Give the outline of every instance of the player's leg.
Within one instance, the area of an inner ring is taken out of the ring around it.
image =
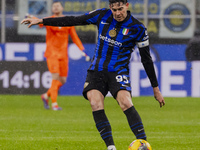
[[[47,109],[49,109],[48,100],[49,102],[49,97],[51,97],[52,102],[53,103],[51,104],[56,106],[57,104],[57,99],[58,91],[59,87],[63,84],[59,81],[59,73],[51,73],[52,79],[51,87],[49,88],[47,92],[41,95],[41,97],[44,103],[44,107]]]
[[[96,124],[96,127],[98,130],[107,147],[113,147],[114,145],[114,143],[112,135],[111,126],[105,113],[104,108],[104,97],[101,92],[100,92],[97,90],[91,90],[87,92],[87,97],[91,105],[91,106],[93,113],[93,117]]]
[[[49,99],[50,96],[51,98],[52,104],[52,108],[54,111],[54,107],[59,110],[60,110],[62,109],[58,107],[57,101],[58,91],[61,86],[62,86],[62,82],[58,79],[60,78],[58,73],[54,73],[50,74],[52,75],[52,81],[51,86],[46,93],[42,94],[42,96],[41,97],[44,103],[44,107],[47,108],[46,103],[48,103]],[[49,108],[49,105],[48,106]]]
[[[45,93],[41,95],[41,98],[43,102],[44,106],[45,109],[49,109],[49,98],[47,94],[48,93]]]
[[[47,94],[51,97],[52,105],[52,109],[55,110],[61,110],[62,108],[58,106],[57,100],[58,94],[58,92],[61,86],[63,85],[61,81],[60,82],[60,77],[59,73],[52,73],[52,84],[50,89],[48,90],[51,92],[47,92],[50,94]]]
[[[62,84],[63,86],[66,82],[67,78],[66,76],[62,77],[64,76],[59,76],[59,80]]]
[[[51,81],[56,83],[52,86],[51,96],[52,104],[52,109],[55,110],[61,110],[62,108],[58,106],[57,99],[59,90],[62,85],[65,84],[67,78],[68,72],[68,59],[59,59],[58,63],[59,69],[59,74],[53,74],[56,76],[52,76],[52,78],[53,80]]]
[[[117,100],[121,108],[125,114],[127,118],[128,122],[133,133],[135,134],[136,138],[146,139],[146,133],[145,135],[143,124],[141,119],[138,113],[132,103],[131,92],[130,81],[129,77],[129,73],[127,72],[126,74],[122,74],[112,73],[109,74],[109,89],[114,98]]]
[[[116,100],[117,100],[121,108],[126,116],[130,127],[132,131],[135,135],[137,139],[142,139],[146,140],[146,135],[145,133],[143,124],[140,116],[134,106],[133,106],[131,97],[130,92],[129,92],[125,90],[120,90],[117,94]]]
[[[49,70],[50,73],[51,71],[52,81],[51,86],[46,93],[42,94],[41,97],[42,100],[44,104],[44,108],[47,109],[49,109],[49,103],[48,105],[49,99],[49,98],[51,95],[51,93],[54,81],[53,83],[53,75],[54,73],[59,75],[58,72],[59,71],[58,68],[58,61],[54,59],[48,58],[47,57],[46,63],[47,61],[47,66]]]
[[[104,75],[103,77],[100,72],[100,74],[97,74],[93,72],[88,71],[88,72],[84,88],[83,93],[84,97],[89,100],[92,110],[93,116],[94,122],[95,120],[96,127],[105,143],[108,148],[108,150],[116,150],[113,139],[112,135],[111,126],[107,117],[104,110],[104,98],[108,91],[107,90],[107,86],[105,80],[106,80]]]
[[[66,81],[67,77],[63,77],[59,75],[58,78],[53,78],[53,81],[52,82],[56,81],[58,83],[56,83],[51,87],[53,87],[52,90],[54,90],[50,93],[53,93],[51,95],[52,105],[52,109],[55,110],[62,110],[62,108],[58,106],[57,100],[58,94],[58,92],[60,88]]]
[[[61,78],[60,71],[60,61],[58,59],[54,59],[48,58],[47,60],[47,64],[48,68],[51,73],[52,77],[52,82],[51,86],[47,92],[41,96],[44,103],[44,107],[45,105],[45,101],[48,102],[48,98],[51,97],[52,103],[52,109],[55,110],[62,110],[60,109],[62,108],[58,107],[57,100],[58,92],[60,88],[63,84],[64,79]],[[66,73],[69,70],[65,69],[64,69]],[[66,76],[67,76],[67,73],[63,74]],[[65,78],[67,77],[62,77]],[[66,82],[66,79],[65,80]]]

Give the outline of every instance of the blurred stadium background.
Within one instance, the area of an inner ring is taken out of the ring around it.
[[[196,97],[200,96],[200,66],[198,62],[186,62],[185,49],[190,38],[192,38],[196,29],[200,28],[200,0],[133,0],[129,0],[131,13],[139,19],[147,26],[150,37],[151,50],[154,61],[161,90],[164,96],[177,97],[185,97],[189,96]],[[48,89],[51,80],[44,61],[43,54],[45,50],[45,29],[40,29],[36,26],[29,29],[25,25],[20,25],[20,21],[24,18],[27,13],[37,16],[40,18],[51,15],[51,4],[53,0],[1,0],[1,18],[0,22],[1,30],[0,58],[1,62],[0,75],[0,94],[40,94]],[[85,62],[74,43],[69,46],[70,67],[68,80],[66,85],[61,88],[60,95],[81,95],[82,88],[89,63]],[[148,80],[141,64],[137,49],[133,54],[131,66],[131,70],[133,81],[132,85],[133,89],[133,96],[144,96],[153,94]],[[97,8],[108,7],[108,0],[62,0],[64,5],[64,15],[79,15],[88,12]],[[76,30],[85,47],[88,54],[92,56],[94,52],[96,35],[96,26],[77,26]],[[44,78],[47,80],[40,80]]]
[[[56,113],[43,110],[39,95],[46,91],[50,87],[51,81],[51,77],[46,66],[45,58],[43,56],[45,49],[45,29],[40,29],[35,26],[29,29],[24,25],[20,25],[20,21],[24,18],[27,13],[34,15],[41,18],[51,15],[51,5],[53,0],[1,0],[0,7],[0,24],[1,28],[0,47],[0,117],[0,149],[7,150],[20,149],[54,150],[63,149],[72,150],[76,149],[85,150],[95,149],[97,150],[105,148],[95,128],[88,103],[83,100],[81,96],[87,69],[90,64],[82,57],[77,47],[70,42],[69,47],[69,75],[66,83],[60,90],[59,104],[65,109],[61,112]],[[184,149],[195,150],[200,147],[199,139],[200,125],[199,119],[200,115],[199,109],[200,85],[200,61],[188,62],[185,56],[185,50],[188,42],[194,35],[195,30],[200,29],[200,0],[128,0],[130,4],[130,10],[134,16],[140,20],[147,26],[150,37],[150,47],[161,91],[166,98],[166,107],[160,110],[152,98],[148,97],[153,95],[151,86],[142,66],[137,48],[135,50],[132,55],[130,68],[132,81],[132,93],[133,97],[137,97],[134,103],[144,119],[144,122],[150,142],[154,150],[180,150]],[[121,150],[127,149],[128,145],[133,137],[127,125],[125,118],[116,103],[107,101],[106,109],[113,125],[114,134],[118,149]],[[97,8],[108,7],[108,0],[62,0],[64,4],[64,15],[79,15],[93,10]],[[83,43],[87,53],[92,57],[95,48],[96,30],[95,26],[77,26],[76,29],[79,36]]]

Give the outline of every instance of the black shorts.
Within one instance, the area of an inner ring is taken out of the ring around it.
[[[87,92],[91,90],[95,89],[101,92],[104,96],[104,98],[107,94],[109,90],[110,92],[115,99],[116,99],[117,94],[119,90],[126,90],[130,92],[131,94],[130,78],[128,72],[127,74],[125,73],[119,74],[116,72],[112,72],[96,71],[88,70],[86,80],[84,86],[83,92],[83,96],[87,99]]]

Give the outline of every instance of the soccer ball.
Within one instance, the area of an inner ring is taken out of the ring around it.
[[[136,140],[135,140],[129,145],[128,150],[152,150],[152,149],[149,143],[146,141],[142,139],[138,139]]]

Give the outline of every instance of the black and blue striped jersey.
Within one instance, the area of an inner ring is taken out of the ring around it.
[[[137,45],[140,51],[141,59],[145,69],[153,87],[158,86],[156,78],[152,60],[149,51],[149,39],[146,28],[142,23],[132,16],[130,12],[127,12],[127,16],[123,22],[117,22],[113,17],[111,9],[102,8],[104,9],[98,9],[80,16],[68,16],[57,18],[49,18],[43,19],[43,25],[60,26],[69,26],[84,25],[93,24],[97,26],[98,30],[98,40],[96,46],[95,54],[92,62],[88,70],[103,71],[123,73],[129,73],[129,63],[131,55],[133,48]]]

